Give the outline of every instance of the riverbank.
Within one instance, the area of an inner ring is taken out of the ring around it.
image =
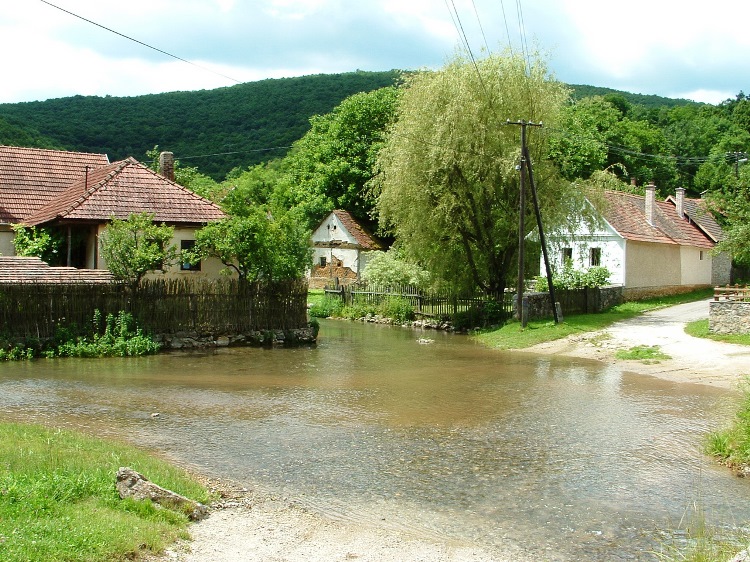
[[[312,512],[287,499],[265,495],[243,489],[230,482],[204,480],[207,488],[223,498],[211,506],[209,517],[191,526],[191,539],[178,541],[159,556],[146,558],[147,562],[280,562],[342,562],[354,560],[361,562],[381,562],[385,561],[414,562],[524,562],[535,559],[509,546],[507,555],[497,556],[472,545],[408,532],[391,527],[386,521],[379,525],[333,519]]]
[[[571,335],[561,339],[541,343],[517,351],[524,352],[595,360],[615,365],[622,370],[656,377],[674,382],[701,384],[736,390],[750,375],[750,347],[691,336],[684,331],[687,323],[708,317],[708,301],[703,300],[645,312],[638,316],[617,322],[606,328],[590,332]],[[670,358],[657,361],[623,360],[616,357],[617,352],[640,346],[656,346]]]

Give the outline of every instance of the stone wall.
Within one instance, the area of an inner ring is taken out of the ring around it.
[[[623,286],[610,286],[600,288],[588,289],[591,298],[591,302],[596,304],[587,311],[590,312],[600,312],[622,302],[623,300]],[[535,320],[553,318],[550,299],[548,292],[530,292],[524,294],[524,298],[528,298],[529,308],[528,320]],[[586,311],[578,310],[567,310],[563,306],[563,315],[568,314],[582,313]],[[515,308],[516,304],[516,300],[514,295],[513,302],[513,316],[518,317]]]
[[[687,293],[711,287],[711,285],[699,284],[701,285],[680,285],[660,286],[648,287],[626,288],[623,291],[623,299],[626,301],[635,301],[649,298],[673,295]]]
[[[245,346],[263,347],[276,346],[294,346],[316,344],[317,331],[314,327],[300,328],[302,329],[257,331],[240,334],[224,334],[189,332],[180,332],[168,334],[159,334],[154,336],[154,340],[160,344],[163,350],[194,349],[207,349],[220,347]]]
[[[746,334],[750,333],[750,302],[726,300],[720,301],[711,301],[709,308],[709,332],[717,334]]]

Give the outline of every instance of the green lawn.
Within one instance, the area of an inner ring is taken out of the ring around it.
[[[563,338],[572,334],[589,332],[603,329],[618,321],[634,317],[644,312],[668,306],[710,298],[713,293],[712,288],[679,295],[674,295],[624,303],[616,306],[602,313],[570,315],[564,317],[564,321],[557,325],[551,320],[529,322],[526,328],[522,328],[519,322],[511,322],[498,329],[479,333],[474,336],[477,340],[490,347],[497,349],[521,349],[545,342]]]
[[[708,319],[703,319],[686,324],[685,331],[691,336],[704,338],[731,343],[750,346],[750,334],[710,334],[708,328]]]
[[[115,488],[115,476],[119,467],[128,466],[140,472],[155,483],[201,502],[209,501],[208,491],[183,471],[132,447],[88,437],[73,432],[21,424],[0,422],[0,559],[4,562],[38,561],[53,562],[103,562],[132,560],[141,552],[158,552],[179,537],[185,537],[188,520],[184,514],[154,506],[151,502],[120,500]]]

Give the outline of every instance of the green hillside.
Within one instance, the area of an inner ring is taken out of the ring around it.
[[[648,109],[662,108],[660,107],[670,108],[683,105],[694,105],[697,103],[690,100],[670,98],[655,95],[639,94],[631,93],[604,87],[585,85],[570,84],[569,86],[573,91],[573,98],[577,100],[585,97],[598,96],[606,96],[612,94],[621,96],[632,105],[638,105]]]
[[[143,161],[146,151],[156,146],[171,151],[186,165],[195,166],[202,172],[221,180],[233,168],[247,166],[284,155],[288,147],[308,130],[310,116],[328,113],[345,98],[355,93],[377,89],[394,83],[399,75],[399,71],[379,72],[359,72],[265,80],[211,90],[166,93],[133,97],[117,97],[77,96],[43,101],[0,105],[0,144],[54,148],[108,154],[112,161],[132,156]]]
[[[143,161],[147,151],[158,145],[163,150],[171,150],[184,165],[197,167],[201,172],[221,181],[234,167],[246,168],[251,165],[284,156],[292,143],[302,137],[308,129],[310,116],[328,113],[348,96],[394,84],[401,72],[394,70],[386,72],[358,72],[264,80],[211,90],[177,92],[131,97],[78,96],[35,102],[0,104],[0,144],[60,149],[108,154],[112,161],[131,156]],[[635,94],[585,85],[571,85],[575,98],[596,95],[619,94],[632,104],[651,109],[693,103],[688,101]]]

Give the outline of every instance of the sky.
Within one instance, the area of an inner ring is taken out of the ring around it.
[[[624,2],[597,0],[0,0],[0,49],[1,53],[0,103],[32,101],[77,95],[132,96],[164,92],[210,89],[265,79],[356,71],[440,69],[465,43],[477,59],[489,52],[540,52],[557,80],[716,104],[750,89],[750,1],[730,0],[713,3],[702,0],[631,0]]]

